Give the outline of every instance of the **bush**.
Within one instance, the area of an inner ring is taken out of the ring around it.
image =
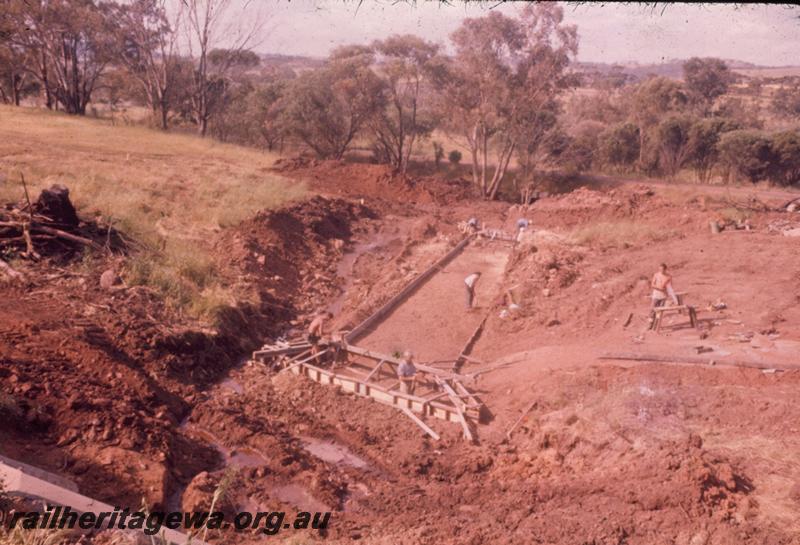
[[[633,166],[639,157],[639,128],[631,123],[626,123],[611,127],[603,132],[598,138],[600,157],[603,164],[610,166],[624,169],[628,169]]]
[[[692,119],[684,115],[672,115],[665,118],[656,128],[656,140],[659,153],[659,164],[663,172],[671,176],[675,176],[687,161],[690,154],[690,130],[692,126]]]
[[[778,133],[772,136],[771,140],[772,162],[769,169],[769,178],[776,183],[783,185],[791,185],[800,183],[800,130],[795,130]]]
[[[451,164],[454,165],[458,165],[460,162],[462,158],[462,154],[460,151],[456,150],[452,150],[448,155],[448,159]]]
[[[766,178],[773,161],[772,145],[769,139],[758,131],[746,130],[735,130],[727,133],[722,136],[718,145],[720,156],[720,161],[727,171],[726,179],[732,177],[737,178],[742,177],[753,183]]]
[[[724,133],[741,128],[733,120],[714,118],[716,119],[703,119],[693,124],[689,131],[689,146],[691,153],[688,163],[693,167],[700,182],[707,183],[710,178],[712,170],[719,160],[718,142]]]

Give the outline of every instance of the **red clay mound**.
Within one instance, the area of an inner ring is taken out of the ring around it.
[[[283,174],[306,182],[315,190],[331,195],[358,198],[376,198],[401,203],[428,204],[432,203],[445,204],[463,200],[474,196],[471,185],[468,181],[459,179],[449,180],[439,176],[402,176],[394,173],[390,166],[384,165],[338,161],[320,161],[295,158],[276,161],[275,169]]]

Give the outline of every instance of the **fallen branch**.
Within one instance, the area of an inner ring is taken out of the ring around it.
[[[103,251],[102,247],[90,239],[71,234],[62,230],[36,224],[33,224],[32,228],[39,231],[50,234],[75,242],[81,243],[99,251]]]

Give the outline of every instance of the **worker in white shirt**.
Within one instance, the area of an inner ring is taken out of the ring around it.
[[[474,294],[475,285],[482,274],[479,272],[473,272],[465,278],[464,282],[466,289],[466,306],[467,310],[471,310],[473,308]]]

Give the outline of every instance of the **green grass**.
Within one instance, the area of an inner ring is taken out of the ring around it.
[[[19,173],[24,174],[33,198],[44,188],[59,182],[69,187],[72,199],[84,219],[102,218],[145,247],[127,263],[126,280],[130,283],[148,285],[165,294],[172,303],[194,315],[204,316],[223,301],[233,301],[233,296],[222,289],[210,242],[220,230],[235,225],[258,210],[276,207],[304,196],[305,188],[270,171],[277,155],[184,134],[175,134],[134,126],[113,126],[107,121],[69,116],[42,110],[0,106],[0,193],[0,202],[19,201],[23,196]]]
[[[569,239],[573,244],[615,248],[620,247],[627,247],[646,243],[664,241],[676,235],[675,231],[666,230],[630,220],[620,220],[618,221],[600,222],[579,227],[570,234]]]

